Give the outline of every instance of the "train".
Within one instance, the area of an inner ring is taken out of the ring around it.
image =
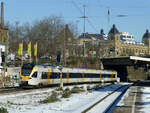
[[[116,71],[108,70],[100,70],[92,69],[78,68],[64,67],[56,66],[38,65],[31,64],[27,63],[29,64],[24,64],[21,69],[21,77],[20,86],[41,86],[55,84],[60,84],[62,81],[64,85],[65,84],[82,83],[103,82],[118,82],[121,80],[117,77],[117,73]]]

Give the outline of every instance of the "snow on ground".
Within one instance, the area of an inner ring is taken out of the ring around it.
[[[13,93],[9,94],[0,94],[0,107],[2,107],[6,108],[9,112],[10,113],[77,113],[81,112],[91,105],[93,104],[105,96],[112,91],[117,88],[122,84],[115,84],[117,85],[112,85],[106,88],[105,87],[101,89],[97,90],[93,90],[89,92],[87,91],[80,93],[76,94],[72,94],[71,97],[67,98],[61,98],[61,100],[53,103],[44,104],[40,104],[39,101],[44,99],[51,95],[52,90],[55,90],[50,88],[48,89],[39,89],[33,90],[26,92]]]
[[[141,87],[142,93],[142,102],[139,104],[143,106],[142,107],[140,111],[145,113],[149,113],[150,111],[150,87],[143,87],[142,89]]]
[[[127,86],[122,88],[118,90],[116,90],[118,91],[114,93],[103,100],[102,102],[97,105],[92,109],[87,113],[102,113],[106,112],[106,109],[110,107],[109,106],[113,104],[113,103],[117,98],[128,86],[126,85]],[[101,107],[102,106],[104,107]]]
[[[131,89],[129,88],[125,93],[123,97],[121,99],[117,105],[118,106],[124,106],[125,104],[124,103],[124,99],[128,97],[129,95],[129,93]]]

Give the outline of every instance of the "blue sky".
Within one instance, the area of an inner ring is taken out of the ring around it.
[[[77,24],[80,33],[83,32],[83,19],[79,18],[83,15],[83,5],[86,5],[86,16],[88,16],[88,21],[86,18],[86,32],[98,33],[102,27],[107,34],[109,30],[112,25],[112,24],[116,24],[116,26],[120,32],[128,32],[134,35],[137,41],[141,41],[141,36],[145,33],[146,29],[150,29],[150,12],[149,14],[150,8],[150,0],[3,0],[5,9],[5,21],[9,21],[10,23],[14,23],[18,20],[21,24],[27,22],[31,23],[35,20],[44,18],[52,15],[61,16],[65,21],[67,23],[73,22]],[[107,13],[108,9],[110,9],[110,22],[108,22],[108,18]],[[125,17],[118,17],[116,16],[121,14],[122,15],[129,15]]]

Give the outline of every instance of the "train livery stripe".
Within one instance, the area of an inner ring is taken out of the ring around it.
[[[22,75],[21,78],[25,80],[26,80],[31,76],[27,75],[24,75],[26,76]]]
[[[48,70],[48,84],[50,84],[50,70]]]
[[[100,80],[102,80],[102,72],[100,72]]]
[[[2,81],[2,72],[0,72],[0,81]]]
[[[67,71],[67,81],[65,82],[69,83],[69,71]]]
[[[62,81],[62,72],[60,72],[60,81]]]
[[[82,82],[84,82],[84,72],[82,72]]]
[[[112,71],[111,80],[113,80],[113,73]]]

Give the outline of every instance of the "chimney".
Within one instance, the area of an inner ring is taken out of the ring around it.
[[[1,2],[1,26],[4,27],[4,4],[5,3]]]

